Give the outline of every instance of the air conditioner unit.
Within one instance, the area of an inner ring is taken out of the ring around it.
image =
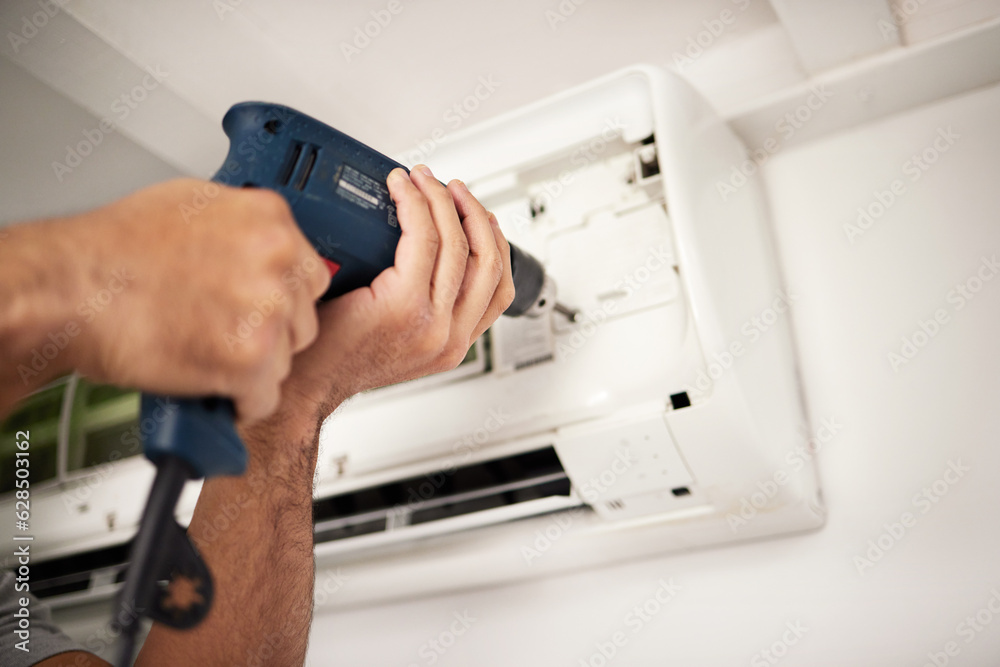
[[[797,377],[788,308],[772,246],[761,184],[751,175],[738,187],[729,176],[747,157],[739,140],[684,80],[652,67],[634,66],[444,138],[436,134],[399,158],[406,163],[428,162],[442,181],[459,176],[499,220],[509,239],[543,260],[559,288],[560,300],[581,310],[580,318],[500,319],[454,371],[366,393],[343,406],[323,428],[315,488],[317,586],[324,586],[323,571],[339,569],[348,580],[334,595],[317,595],[319,606],[369,602],[504,581],[682,549],[820,527],[824,514]],[[98,391],[74,378],[57,396],[63,414],[50,435],[58,452],[51,483],[33,495],[35,589],[58,607],[111,596],[115,589],[152,475],[152,466],[134,454],[143,425],[135,422],[134,396],[112,394],[116,406],[80,407],[79,391]],[[183,521],[191,516],[199,485],[190,483],[178,509]]]

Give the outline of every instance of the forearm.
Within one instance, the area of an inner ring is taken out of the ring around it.
[[[276,416],[242,433],[250,454],[248,472],[242,477],[215,478],[205,483],[188,531],[213,574],[215,597],[208,617],[193,630],[177,631],[155,623],[136,662],[141,665],[201,664],[206,665],[263,664],[301,665],[304,660],[312,611],[314,576],[312,511],[312,482],[315,469],[319,423],[312,415],[304,412],[292,417]]]
[[[87,260],[79,256],[73,238],[74,218],[48,220],[7,228],[0,244],[0,330],[0,416],[4,415],[20,398],[72,369],[72,347],[84,324],[76,312],[76,306],[81,300],[91,273],[84,265]]]

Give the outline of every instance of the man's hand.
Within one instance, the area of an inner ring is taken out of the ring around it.
[[[320,307],[320,334],[315,344],[295,357],[292,375],[284,388],[291,393],[283,407],[299,411],[313,409],[312,417],[323,419],[342,400],[361,391],[453,368],[459,364],[475,340],[501,315],[514,298],[509,246],[493,215],[485,210],[461,181],[452,181],[446,188],[435,179],[428,168],[418,164],[409,175],[399,168],[388,175],[388,188],[397,208],[402,235],[397,248],[394,266],[381,273],[368,288],[357,289]]]
[[[240,430],[250,454],[248,473],[239,478],[214,477],[205,483],[188,531],[213,573],[216,596],[206,621],[190,631],[178,632],[155,622],[136,664],[151,665],[264,663],[303,664],[312,614],[313,572],[312,486],[320,423],[344,399],[358,391],[455,367],[478,336],[506,309],[513,297],[509,248],[495,221],[459,181],[444,187],[418,165],[410,177],[400,168],[391,173],[387,184],[397,207],[402,234],[393,266],[379,275],[370,287],[358,289],[320,307],[320,335],[315,343],[295,357],[292,373],[283,386],[281,407],[272,417]]]
[[[10,316],[0,327],[0,339],[5,343],[0,373],[19,376],[5,379],[0,413],[21,395],[72,369],[97,381],[173,395],[220,395],[234,398],[240,420],[250,421],[266,416],[278,406],[280,385],[290,371],[292,355],[310,345],[318,333],[314,302],[329,285],[329,272],[297,227],[284,198],[272,191],[229,188],[191,179],[178,179],[147,188],[105,207],[79,216],[14,227],[0,248],[0,266],[8,269],[12,295],[0,295],[0,314]],[[34,353],[54,341],[68,344],[40,369]],[[186,222],[181,207],[193,208],[206,199],[207,203]]]

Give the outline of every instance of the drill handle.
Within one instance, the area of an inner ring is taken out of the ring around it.
[[[247,452],[235,428],[235,409],[231,400],[217,397],[180,399],[143,393],[141,400],[140,426],[143,436],[144,455],[156,464],[166,455],[176,456],[188,464],[196,478],[223,475],[240,475],[245,471],[247,464]]]

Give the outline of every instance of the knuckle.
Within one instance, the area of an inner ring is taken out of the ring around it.
[[[456,368],[464,359],[468,352],[468,348],[463,345],[454,344],[447,346],[444,353],[441,357],[441,361],[444,368],[441,370],[450,370]]]
[[[489,307],[484,315],[483,320],[488,326],[492,326],[503,314],[510,304],[502,302],[494,302]]]
[[[297,255],[297,243],[293,229],[279,225],[267,224],[258,226],[250,233],[250,229],[245,237],[244,244],[245,251],[255,257],[265,265],[274,262],[284,265],[293,263]]]
[[[425,241],[429,252],[435,253],[439,250],[441,243],[441,238],[436,229],[431,228],[427,230]]]
[[[434,320],[430,303],[425,299],[414,298],[407,301],[405,306],[400,309],[392,325],[393,329],[413,337],[422,338]]]
[[[299,245],[295,230],[289,227],[275,227],[273,233],[274,251],[276,255],[287,261],[293,261],[297,259],[299,252]]]
[[[499,253],[495,253],[490,256],[489,268],[491,272],[490,276],[494,284],[501,284],[504,274],[504,269],[505,267],[503,259]]]
[[[230,293],[235,305],[239,308],[238,314],[243,317],[264,318],[284,306],[285,298],[277,299],[272,298],[276,290],[280,290],[281,286],[280,279],[272,273],[251,269],[246,272],[238,283],[231,286]],[[263,321],[253,323],[254,328],[259,328]]]
[[[422,192],[414,187],[411,189],[407,189],[402,192],[402,198],[405,200],[409,200],[412,204],[426,208],[429,204],[427,196]]]
[[[499,293],[499,301],[502,306],[502,310],[505,311],[510,306],[514,299],[516,291],[512,281],[508,276],[508,279],[503,281],[498,289]]]
[[[454,207],[454,201],[449,191],[435,182],[435,184],[430,188],[430,192],[426,194],[427,197],[434,206],[442,208]]]
[[[464,281],[461,276],[455,276],[453,280],[449,282],[442,291],[444,299],[448,302],[454,302],[460,295]]]
[[[317,309],[310,303],[306,304],[307,313],[304,321],[305,325],[304,338],[307,345],[315,341],[318,336],[319,330],[319,319]]]
[[[498,234],[497,246],[498,250],[501,254],[501,256],[509,258],[510,254],[510,246],[509,242],[503,233],[499,228],[496,228],[499,233]]]
[[[269,345],[263,340],[266,336],[266,331],[256,330],[242,340],[233,349],[235,372],[242,378],[256,374],[266,358]]]
[[[294,346],[294,351],[300,351],[310,346],[317,339],[319,331],[318,319],[313,308],[312,313],[304,319],[302,324],[295,333]]]
[[[273,287],[269,293],[267,299],[273,306],[276,313],[287,322],[298,321],[305,312],[315,318],[315,302],[309,297],[305,291],[299,292],[296,289],[283,284],[280,278],[274,278]],[[279,325],[284,326],[283,322],[279,321]]]
[[[421,338],[420,345],[420,351],[423,355],[433,357],[436,359],[441,357],[445,350],[448,340],[449,333],[448,327],[437,325],[429,328]]]
[[[470,253],[470,244],[464,233],[456,233],[450,241],[449,245],[451,250],[455,253],[464,257],[468,257]]]
[[[276,191],[265,188],[255,188],[253,189],[243,190],[252,198],[248,200],[254,208],[264,214],[274,217],[282,218],[286,219],[291,217],[290,209],[287,202],[283,196]]]

